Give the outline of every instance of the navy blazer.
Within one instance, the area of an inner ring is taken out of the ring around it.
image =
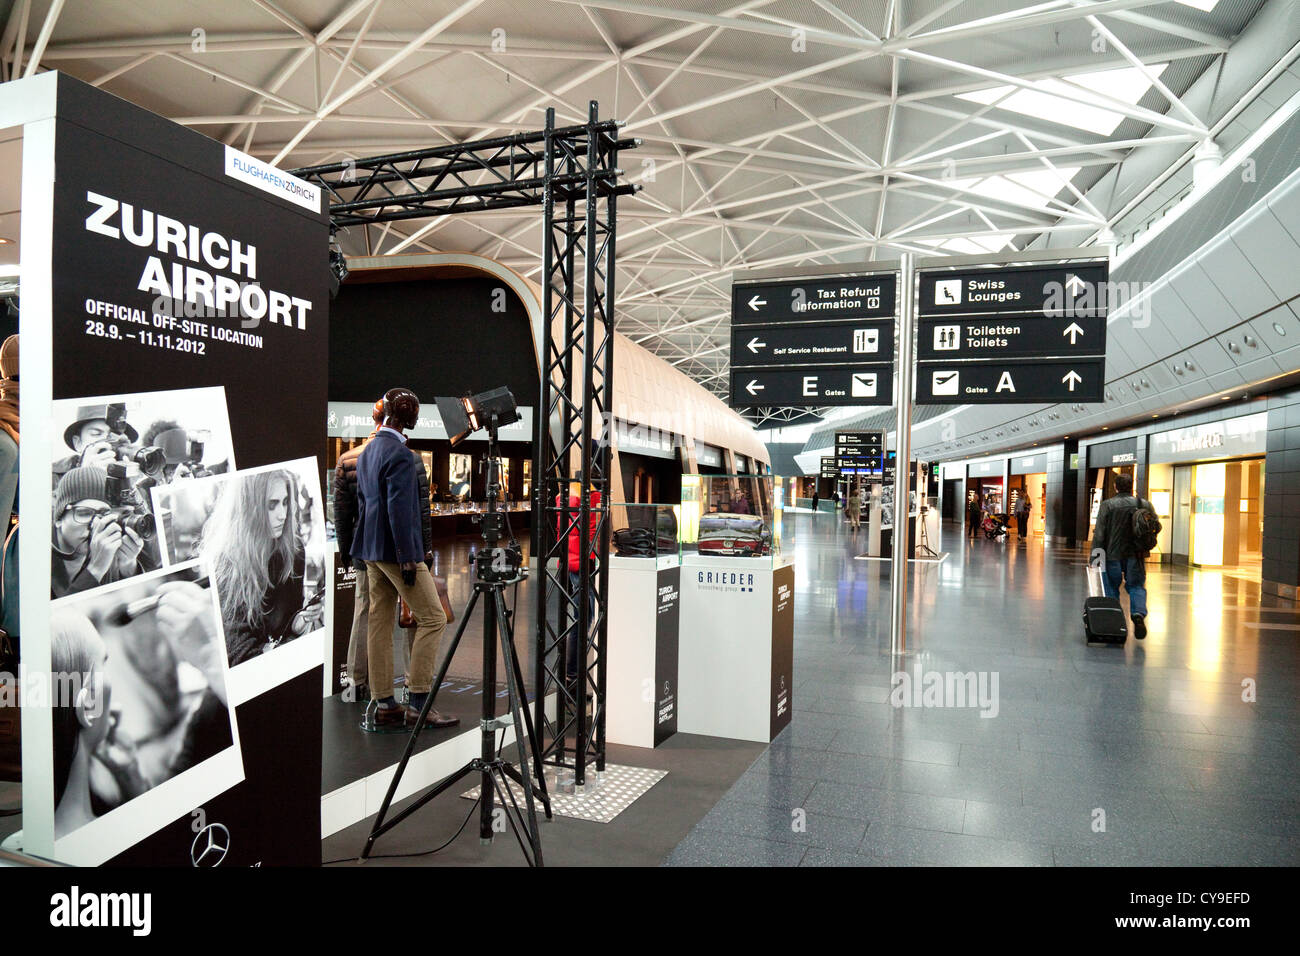
[[[350,555],[361,560],[402,563],[423,561],[424,555],[421,526],[421,507],[428,507],[420,501],[417,489],[416,460],[406,444],[389,432],[381,430],[365,447],[357,460],[357,512]]]

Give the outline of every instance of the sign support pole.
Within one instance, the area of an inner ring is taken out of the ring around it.
[[[891,580],[891,655],[897,655],[906,649],[906,619],[909,547],[908,533],[910,509],[909,485],[911,448],[910,436],[913,400],[915,292],[914,260],[913,253],[903,253],[900,262],[900,277],[898,349],[897,381],[896,456],[894,501],[893,574]]]

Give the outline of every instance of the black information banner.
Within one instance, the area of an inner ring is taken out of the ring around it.
[[[820,477],[834,479],[838,478],[840,473],[837,459],[833,457],[822,457],[820,465]]]
[[[358,571],[349,563],[341,562],[339,553],[335,551],[331,554],[334,594],[333,648],[332,693],[337,694],[343,692],[347,676],[348,653],[355,610],[355,593]]]
[[[1030,402],[1101,402],[1104,397],[1104,358],[1097,357],[1071,361],[1044,361],[953,363],[922,362],[917,365],[917,403],[1014,404]]]
[[[883,322],[859,322],[831,325],[798,325],[738,326],[732,328],[731,351],[733,367],[746,367],[843,365],[860,361],[889,361],[894,353],[894,323],[891,319]]]
[[[795,577],[793,564],[773,571],[772,643],[771,678],[770,739],[774,739],[791,721],[793,704],[794,662],[794,605]]]
[[[45,632],[108,649],[114,684],[115,779],[133,784],[87,795],[86,780],[59,774],[61,748],[94,746],[55,734],[54,755],[25,753],[24,776],[54,778],[54,806],[24,805],[28,851],[37,852],[53,832],[53,858],[72,863],[196,865],[319,865],[325,589],[333,586],[318,460],[325,417],[328,326],[328,225],[318,190],[233,149],[60,74],[55,134],[49,375],[52,406],[25,395],[24,425],[52,432],[55,461],[40,463],[55,489],[54,550],[43,577],[24,565],[24,581],[51,581]],[[110,499],[120,535],[106,570],[81,556],[74,504]],[[35,533],[51,513],[51,501],[32,493],[23,515]],[[24,364],[46,361],[35,345],[24,333]],[[48,659],[57,672],[63,651],[56,641]],[[23,314],[24,327],[45,317]],[[55,705],[54,726],[67,726]]]
[[[896,276],[892,273],[825,279],[781,280],[766,282],[734,284],[732,290],[732,325],[780,322],[823,322],[868,318],[887,318],[896,315]]]
[[[865,405],[891,405],[893,396],[892,364],[880,363],[840,368],[800,369],[733,369],[731,373],[731,404],[736,407],[768,406]]]
[[[676,733],[678,724],[678,662],[681,583],[680,585],[681,567],[661,568],[657,572],[657,582],[655,674],[655,715],[654,746],[659,745]]]

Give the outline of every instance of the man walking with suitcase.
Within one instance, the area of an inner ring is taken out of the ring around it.
[[[1150,508],[1148,504],[1133,496],[1133,478],[1122,473],[1115,478],[1116,494],[1100,504],[1096,520],[1092,549],[1094,556],[1100,549],[1104,563],[1104,584],[1107,597],[1117,598],[1122,580],[1130,602],[1130,612],[1135,638],[1142,641],[1147,633],[1146,622],[1145,553],[1136,537],[1134,526],[1134,516],[1139,507]]]

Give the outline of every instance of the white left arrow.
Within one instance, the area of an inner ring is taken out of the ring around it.
[[[756,395],[758,391],[764,390],[765,386],[758,385],[756,380],[751,380],[746,387],[746,391],[752,396]]]
[[[1071,340],[1071,345],[1076,344],[1077,336],[1086,334],[1084,329],[1080,327],[1077,323],[1072,322],[1062,333],[1063,335],[1069,335]]]
[[[759,341],[759,340],[756,336],[746,344],[752,353],[757,354],[758,350],[766,347],[767,343]]]
[[[1067,274],[1066,284],[1066,289],[1074,295],[1078,295],[1087,288],[1087,284],[1076,275],[1072,274]]]
[[[1082,377],[1077,374],[1072,368],[1061,380],[1064,383],[1068,383],[1068,388],[1071,393],[1075,390],[1075,385],[1082,381]]]
[[[749,300],[748,304],[752,310],[757,311],[759,307],[767,304],[765,299],[761,299],[757,294]]]

